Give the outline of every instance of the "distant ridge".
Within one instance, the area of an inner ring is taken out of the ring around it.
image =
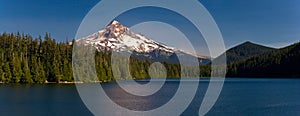
[[[230,49],[226,51],[227,62],[228,64],[231,63],[236,62],[250,58],[254,56],[256,56],[264,54],[272,51],[277,50],[277,49],[253,43],[249,41],[247,41]],[[222,55],[224,55],[223,53]]]
[[[300,60],[299,62],[300,56],[300,43],[295,43],[295,44],[276,50],[266,53],[260,55],[254,56],[248,59],[242,60],[228,65],[228,69],[227,77],[278,77],[282,78],[293,77],[300,77]]]

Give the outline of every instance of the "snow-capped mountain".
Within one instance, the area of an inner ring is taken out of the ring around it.
[[[129,52],[134,54],[132,55],[145,59],[160,60],[158,61],[164,60],[162,61],[172,60],[171,56],[172,57],[176,57],[175,52],[178,54],[179,53],[182,55],[188,55],[199,58],[198,55],[192,55],[188,53],[172,47],[170,47],[161,43],[156,42],[140,34],[136,34],[133,32],[128,28],[117,21],[113,21],[108,25],[104,28],[104,29],[86,37],[76,40],[78,42],[82,42],[86,44],[94,46],[97,50],[102,51],[109,51],[111,50],[119,52]],[[205,58],[200,58],[202,59],[207,59]]]
[[[94,46],[99,50],[111,50],[122,51],[126,51],[145,52],[151,52],[155,50],[161,50],[169,52],[174,52],[175,50],[174,48],[158,43],[150,39],[149,39],[142,35],[133,33],[130,29],[124,26],[120,23],[117,21],[113,21],[112,23],[105,28],[104,29],[84,38],[78,40],[80,41],[84,41],[88,44],[90,44]]]

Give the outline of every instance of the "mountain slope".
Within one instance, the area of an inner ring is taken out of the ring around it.
[[[253,57],[246,60],[243,60],[229,65],[228,68],[229,69],[227,75],[229,77],[300,77],[300,69],[299,67],[300,63],[299,58],[300,60],[300,43],[297,43],[290,46],[265,54]]]
[[[128,52],[133,54],[131,55],[145,60],[147,60],[164,62],[175,63],[179,63],[178,58],[176,57],[184,56],[182,57],[189,58],[198,58],[201,64],[202,63],[207,63],[211,60],[205,58],[199,57],[197,57],[201,55],[192,55],[181,50],[159,43],[144,36],[140,34],[136,34],[133,32],[128,28],[117,21],[113,21],[108,25],[104,28],[104,29],[86,37],[77,40],[77,42],[82,42],[86,44],[94,46],[97,50],[101,51],[105,51]]]
[[[260,45],[247,41],[247,42],[241,44],[226,51],[227,63],[229,64],[235,62],[236,62],[250,58],[254,56],[260,55],[263,54],[276,50],[276,49]],[[222,55],[224,55],[223,53]]]

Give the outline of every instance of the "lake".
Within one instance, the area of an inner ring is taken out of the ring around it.
[[[300,79],[275,79],[235,78],[226,78],[222,91],[215,105],[207,115],[226,115],[230,116],[235,115],[279,115],[277,116],[286,115],[300,115]],[[32,85],[17,85],[13,84],[7,85],[2,84],[0,87],[0,115],[50,115],[48,116],[57,115],[93,115],[85,106],[78,94],[75,85],[69,84],[62,85],[56,84]],[[168,102],[175,93],[178,87],[179,81],[178,79],[169,79],[165,84],[162,89],[153,95],[146,97],[137,97],[129,94],[121,90],[117,83],[107,83],[101,85],[105,90],[108,96],[116,103],[129,109],[142,111],[159,107]],[[195,97],[192,102],[182,114],[188,116],[197,115],[207,86],[209,82],[208,79],[201,79],[198,90]],[[146,80],[142,80],[138,82],[142,84],[147,83],[147,80]],[[193,84],[196,82],[188,81],[183,84]]]

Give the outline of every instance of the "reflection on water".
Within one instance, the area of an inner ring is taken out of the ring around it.
[[[112,100],[119,105],[128,109],[138,111],[143,111],[152,110],[161,106],[168,102],[174,95],[178,89],[179,81],[166,81],[162,88],[157,92],[156,93],[149,96],[139,96],[133,95],[123,90],[123,89],[119,87],[117,83],[113,83],[103,84],[102,86],[107,94],[110,98]],[[128,84],[125,84],[127,88],[127,89],[131,89],[135,91],[146,91],[141,89],[148,89],[146,88],[135,88],[135,86],[131,86],[129,82]]]

